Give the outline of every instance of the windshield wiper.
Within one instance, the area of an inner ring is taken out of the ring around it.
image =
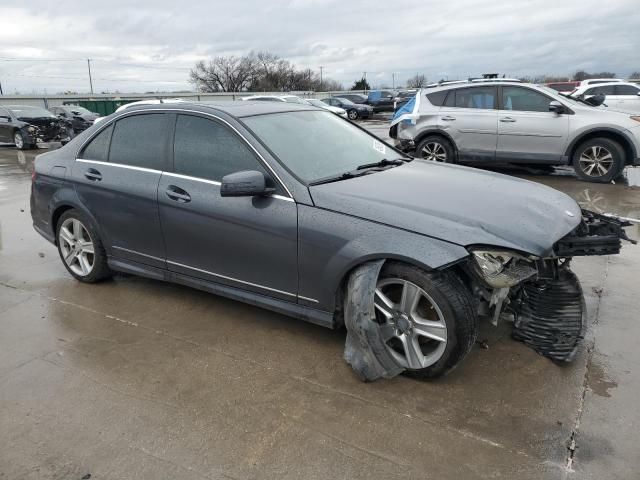
[[[403,164],[404,163],[410,161],[410,159],[404,159],[400,158],[389,160],[385,158],[378,162],[368,164],[364,164],[357,167],[356,170],[362,170],[372,168],[376,168],[390,166],[394,165],[394,166]]]
[[[364,164],[359,166],[354,170],[333,176],[326,177],[309,183],[311,186],[335,182],[369,174],[371,169],[378,169],[375,171],[380,171],[385,170],[393,166],[397,166],[412,160],[408,158],[406,159],[398,158],[393,160],[383,159],[377,163]]]

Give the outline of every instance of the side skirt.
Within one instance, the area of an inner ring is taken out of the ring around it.
[[[130,261],[125,261],[111,257],[108,261],[109,266],[112,270],[149,278],[183,285],[263,308],[327,328],[336,329],[336,324],[333,313],[320,310],[255,293],[229,286],[145,265]]]

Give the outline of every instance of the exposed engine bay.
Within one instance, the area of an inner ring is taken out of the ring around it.
[[[622,240],[637,243],[627,237],[624,227],[632,225],[625,221],[582,209],[582,221],[573,231],[555,243],[552,254],[547,259],[487,250],[476,250],[472,252],[475,261],[469,263],[472,277],[477,279],[472,288],[479,303],[479,316],[488,318],[496,326],[500,317],[514,322],[513,338],[521,341],[539,353],[559,362],[571,361],[584,335],[586,326],[584,298],[579,280],[570,269],[571,259],[576,256],[607,255],[620,253]]]

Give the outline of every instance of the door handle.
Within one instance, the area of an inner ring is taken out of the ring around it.
[[[173,185],[169,185],[165,193],[166,193],[167,197],[175,201],[183,203],[187,203],[191,201],[190,195],[184,190],[178,187]]]
[[[102,177],[101,173],[97,170],[92,168],[89,168],[89,169],[85,171],[84,176],[88,179],[92,181],[101,181]]]
[[[451,116],[445,116],[441,118],[444,121],[455,121],[456,119],[455,117]]]
[[[506,123],[513,122],[517,122],[515,121],[517,120],[512,117],[502,117],[501,119],[500,117],[500,122],[504,122]]]

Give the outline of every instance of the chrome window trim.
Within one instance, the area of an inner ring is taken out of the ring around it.
[[[209,117],[219,121],[223,123],[233,130],[253,151],[261,162],[275,177],[285,190],[290,197],[291,201],[295,201],[291,192],[275,171],[258,151],[239,130],[226,120],[218,116],[208,112],[203,112],[195,110],[176,108],[161,108],[163,109],[139,110],[126,110],[116,117],[107,122],[104,122],[104,126],[98,130],[95,134],[90,137],[83,142],[77,151],[78,155],[92,139],[110,125],[121,118],[138,113],[154,112],[159,113],[164,112],[185,113],[201,115]],[[108,162],[103,162],[104,164],[115,165],[122,165]],[[76,158],[76,160],[84,160],[82,159]]]
[[[152,169],[123,164],[110,162],[100,161],[88,159],[81,159],[79,158],[75,160],[78,162],[95,164],[109,166],[145,172],[162,174],[163,172],[159,170]]]
[[[141,256],[162,262],[165,262],[165,260],[157,257],[139,252],[122,247],[117,246],[113,244],[112,248],[115,249]]]
[[[240,283],[246,285],[278,293],[296,298],[298,298],[298,295],[288,292],[245,281],[231,277],[201,269],[182,264],[175,262],[167,260],[167,263],[176,266],[192,270],[203,273],[220,278]]]
[[[314,303],[319,303],[319,301],[315,299],[310,298],[299,295],[298,296],[299,299]]]
[[[203,178],[190,176],[171,172],[166,172],[166,171],[162,173],[164,175],[177,178],[188,180],[196,181],[204,183],[213,184],[211,185],[221,186],[221,182],[205,179]]]

